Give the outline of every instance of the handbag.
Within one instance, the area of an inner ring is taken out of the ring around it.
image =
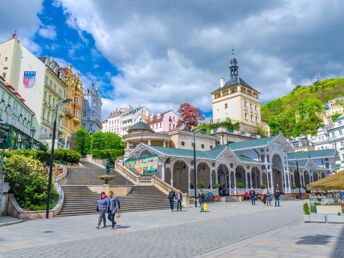
[[[121,216],[121,214],[120,213],[116,213],[116,217],[118,220]]]

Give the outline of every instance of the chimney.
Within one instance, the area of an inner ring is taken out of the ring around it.
[[[226,78],[222,77],[220,79],[220,87],[222,88],[225,84],[225,79]]]

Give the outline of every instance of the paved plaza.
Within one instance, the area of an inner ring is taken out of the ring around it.
[[[296,201],[283,202],[283,207],[277,208],[258,205],[253,207],[247,203],[218,203],[210,206],[210,212],[201,214],[198,209],[190,208],[180,213],[163,210],[131,213],[124,214],[119,222],[120,226],[114,230],[108,228],[95,230],[97,215],[73,217],[62,217],[46,220],[35,220],[0,228],[0,257],[167,257],[313,257],[344,257],[344,230],[342,225],[336,224],[303,224],[302,202]]]

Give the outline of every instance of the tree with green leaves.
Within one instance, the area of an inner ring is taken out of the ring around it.
[[[114,149],[123,150],[124,148],[124,144],[121,137],[114,133],[108,132],[103,132],[99,131],[99,132],[94,133],[92,137],[92,150],[99,150]]]
[[[91,136],[89,132],[84,128],[80,128],[75,134],[75,136],[73,140],[73,149],[78,151],[82,154],[80,155],[85,155],[89,153],[90,153],[91,147]]]

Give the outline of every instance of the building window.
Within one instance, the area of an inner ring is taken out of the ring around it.
[[[185,146],[185,142],[183,140],[181,143],[181,146]]]
[[[5,80],[6,78],[6,74],[7,73],[3,72],[2,76]]]
[[[9,60],[8,59],[8,57],[5,57],[5,61]]]
[[[201,144],[201,148],[204,149],[205,145],[204,147],[204,144]]]
[[[226,102],[225,104],[225,109],[229,108],[228,107],[228,104]]]
[[[210,149],[213,149],[213,147],[214,146],[210,145]]]
[[[247,120],[247,113],[245,113],[245,120]]]

